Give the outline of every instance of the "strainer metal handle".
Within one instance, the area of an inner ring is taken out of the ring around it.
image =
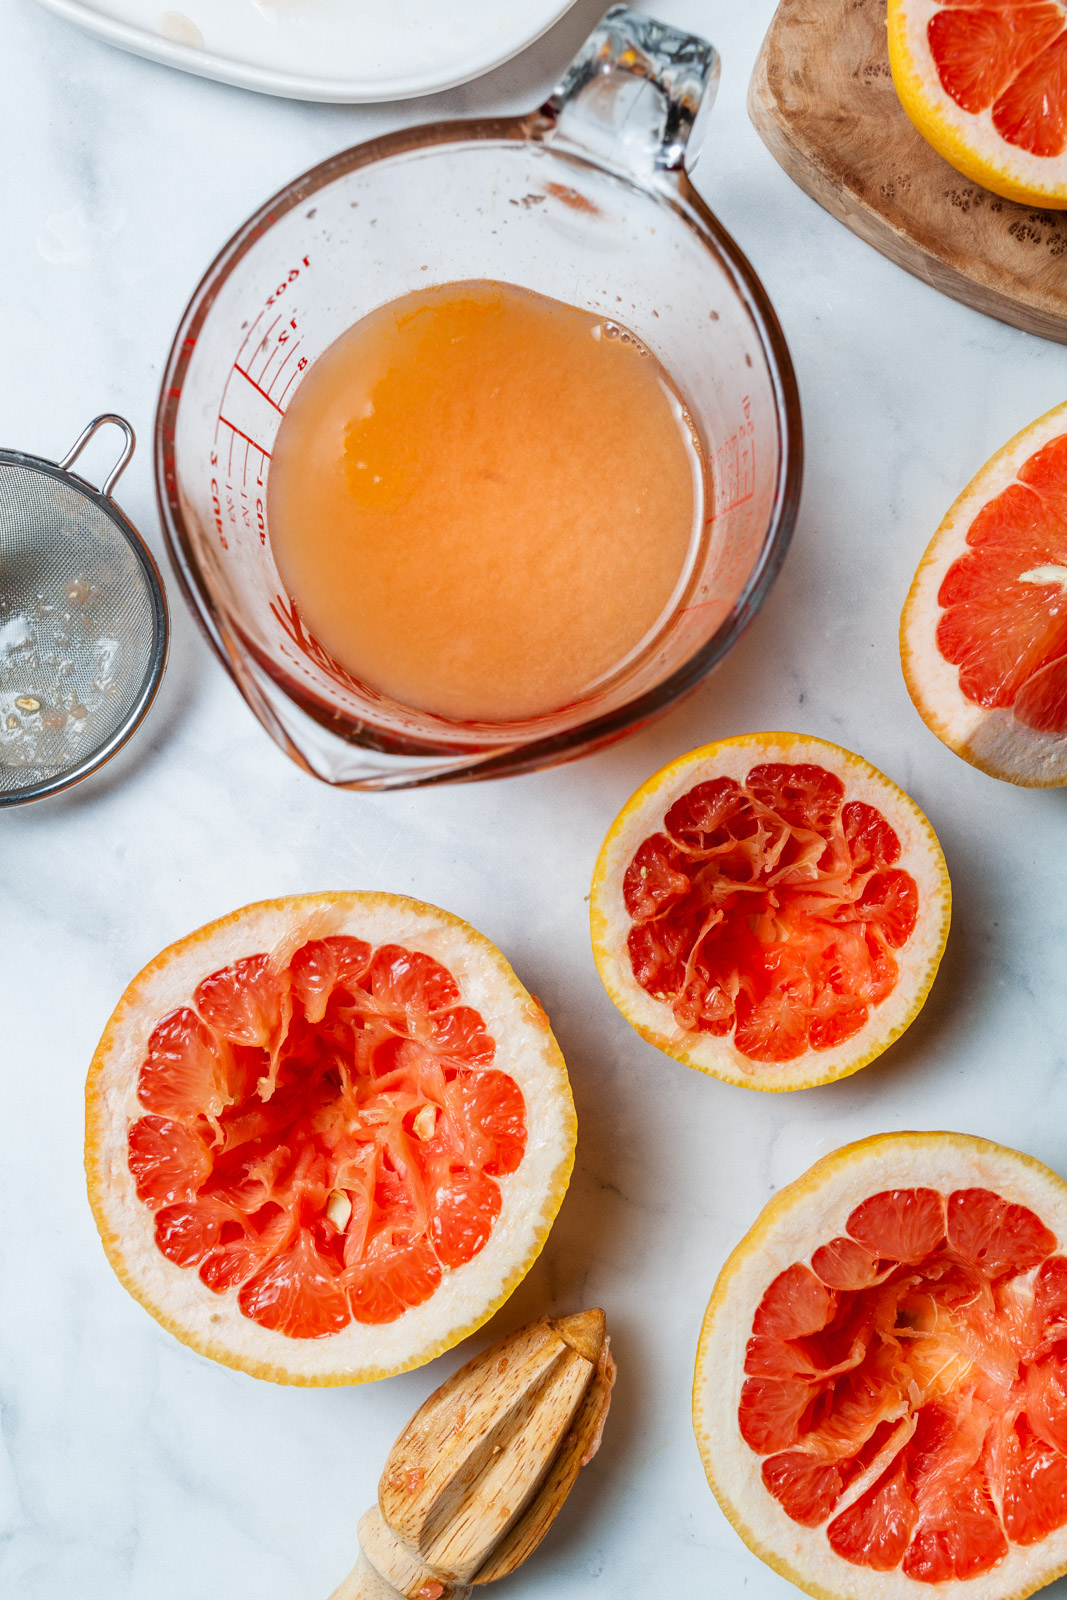
[[[165,666],[169,631],[168,610],[162,580],[151,552],[110,495],[136,448],[134,430],[123,417],[107,412],[93,418],[60,462],[0,448],[0,810],[61,792],[97,769],[125,744],[150,707]],[[99,490],[71,469],[93,436],[108,423],[118,428],[123,443]]]
[[[104,497],[109,498],[114,487],[131,458],[135,448],[136,440],[133,428],[126,419],[116,414],[108,413],[98,415],[87,425],[71,449],[56,465],[62,471],[69,470],[93,435],[104,425],[110,423],[118,427],[125,437],[124,447],[117,462],[105,480],[100,492]]]

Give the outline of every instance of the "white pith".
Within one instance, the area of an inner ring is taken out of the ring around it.
[[[1067,402],[1049,412],[1009,441],[977,474],[948,511],[923,556],[904,607],[901,629],[902,662],[908,689],[922,717],[941,740],[967,760],[996,777],[1030,787],[1067,785],[1067,734],[1039,733],[1018,722],[1011,708],[985,708],[970,701],[959,688],[959,669],[941,656],[936,636],[942,609],[938,601],[939,589],[952,563],[968,551],[967,534],[980,510],[1014,481],[1027,460],[1050,441],[1067,432]]]
[[[311,895],[264,903],[202,930],[173,952],[164,952],[127,988],[96,1053],[87,1086],[86,1167],[94,1213],[109,1256],[129,1289],[162,1323],[203,1353],[283,1382],[355,1383],[411,1367],[447,1348],[487,1318],[533,1263],[561,1202],[573,1160],[576,1127],[566,1068],[543,1011],[522,987],[497,949],[459,919],[403,896],[355,894]],[[137,1079],[150,1036],[159,1019],[188,1002],[202,978],[242,958],[266,951],[288,958],[305,939],[350,933],[375,946],[395,942],[435,957],[450,970],[461,990],[461,1003],[478,1009],[497,1047],[493,1065],[508,1073],[520,1087],[526,1105],[527,1147],[518,1171],[499,1179],[503,1207],[485,1246],[471,1261],[446,1273],[432,1298],[389,1324],[352,1324],[324,1340],[297,1340],[259,1325],[239,1311],[236,1288],[218,1296],[202,1283],[195,1268],[180,1268],[161,1254],[154,1240],[154,1213],[138,1198],[127,1158],[127,1127],[145,1112],[137,1097]]]
[[[929,45],[927,29],[931,18],[946,8],[936,0],[889,0],[889,28],[900,54],[893,62],[895,80],[900,93],[902,72],[919,98],[923,120],[918,123],[919,131],[934,143],[948,161],[965,160],[968,154],[995,169],[996,178],[1026,191],[1030,204],[1062,206],[1067,202],[1067,150],[1056,157],[1039,156],[1008,143],[994,126],[992,106],[977,114],[963,110],[944,89]],[[1010,197],[1025,202],[1022,195]]]
[[[917,998],[928,990],[944,949],[950,914],[950,894],[943,854],[928,821],[899,788],[859,756],[821,740],[789,733],[766,733],[712,744],[681,758],[655,775],[636,793],[609,832],[596,867],[591,896],[593,943],[597,966],[608,993],[638,1031],[665,1052],[714,1075],[743,1086],[768,1090],[796,1089],[847,1075],[880,1053],[912,1020]],[[686,1031],[677,1024],[670,1006],[647,993],[635,980],[626,943],[632,924],[622,895],[626,869],[641,842],[662,828],[665,815],[674,802],[698,784],[724,775],[743,783],[751,769],[762,762],[816,763],[839,776],[846,788],[846,800],[863,801],[877,808],[896,831],[902,847],[898,866],[912,874],[919,890],[920,916],[912,936],[901,950],[893,952],[900,972],[895,990],[882,1004],[873,1008],[861,1031],[829,1050],[811,1050],[789,1063],[756,1062],[737,1049],[731,1035],[720,1037]]]
[[[1067,1183],[1033,1159],[987,1141],[965,1135],[932,1132],[883,1134],[834,1152],[774,1198],[725,1264],[707,1309],[697,1353],[693,1411],[697,1440],[709,1482],[727,1517],[755,1553],[808,1594],[840,1600],[912,1600],[949,1590],[969,1600],[1022,1600],[1067,1568],[1067,1526],[1032,1547],[1012,1546],[999,1566],[973,1579],[931,1586],[906,1577],[899,1569],[882,1573],[838,1558],[827,1541],[825,1526],[809,1529],[792,1521],[762,1483],[762,1460],[742,1439],[737,1420],[746,1348],[756,1310],[770,1281],[794,1262],[809,1262],[815,1249],[843,1231],[851,1210],[862,1200],[885,1189],[930,1186],[947,1194],[957,1188],[985,1187],[1034,1211],[1062,1244],[1067,1238]]]

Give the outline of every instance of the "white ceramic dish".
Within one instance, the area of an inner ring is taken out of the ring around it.
[[[180,8],[168,7],[168,0],[39,0],[40,4],[87,31],[130,52],[203,76],[258,91],[298,99],[339,102],[385,101],[424,95],[470,80],[507,61],[539,37],[571,7],[575,0],[461,0],[446,6],[432,0],[180,0]]]

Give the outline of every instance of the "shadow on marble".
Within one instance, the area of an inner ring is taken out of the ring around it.
[[[855,1076],[808,1092],[827,1095],[855,1093],[860,1086],[875,1095],[885,1091],[894,1095],[918,1082],[935,1067],[940,1057],[959,1047],[960,1041],[974,1032],[976,1016],[990,980],[988,952],[983,958],[970,916],[959,915],[958,903],[942,962],[924,1006],[907,1030],[880,1056],[860,1072],[861,1085]]]
[[[153,763],[165,758],[169,747],[177,743],[180,731],[195,720],[211,674],[223,671],[187,610],[175,580],[171,577],[167,588],[171,612],[171,635],[167,666],[155,700],[142,723],[129,740],[103,767],[70,789],[14,815],[37,816],[45,806],[56,818],[72,815],[99,802],[133,781]]]

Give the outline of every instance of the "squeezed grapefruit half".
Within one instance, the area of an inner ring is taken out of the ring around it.
[[[704,746],[681,757],[650,778],[623,808],[607,835],[596,866],[591,895],[591,932],[596,963],[608,994],[637,1031],[669,1056],[746,1088],[780,1090],[808,1087],[852,1074],[877,1056],[908,1026],[923,1004],[944,950],[950,918],[950,887],[943,855],[929,822],[910,798],[861,757],[819,739],[792,733],[757,733]]]
[[[906,683],[916,707],[933,732],[961,757],[993,776],[1025,786],[1044,787],[1067,785],[1067,407],[1064,403],[1012,438],[980,471],[951,507],[922,558],[905,604],[901,624],[901,658]]]
[[[126,1288],[171,1332],[204,1355],[273,1381],[303,1384],[357,1383],[417,1366],[456,1343],[488,1318],[530,1269],[563,1199],[573,1162],[576,1127],[566,1068],[543,1011],[492,944],[458,917],[402,896],[355,892],[298,896],[250,905],[170,946],[131,982],[106,1028],[87,1077],[86,1165],[91,1206],[109,1259]]]
[[[1028,206],[1067,208],[1067,4],[1062,0],[888,0],[889,58],[895,86],[906,114],[926,140],[958,171],[999,195]]]
[[[877,1135],[829,1155],[773,1199],[723,1267],[705,1316],[696,1362],[693,1420],[708,1480],[726,1515],[755,1554],[807,1593],[828,1600],[911,1600],[933,1590],[978,1600],[1021,1600],[1067,1570],[1067,1183],[1034,1159],[980,1138],[938,1132]]]

